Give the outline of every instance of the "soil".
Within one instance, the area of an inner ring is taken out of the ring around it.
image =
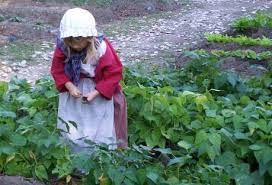
[[[0,35],[9,36],[14,36],[18,39],[30,40],[37,39],[52,40],[52,33],[56,32],[56,28],[58,25],[62,16],[66,10],[77,6],[73,5],[75,4],[59,1],[59,3],[50,1],[41,2],[37,1],[25,0],[15,1],[17,0],[6,0],[2,6],[0,0],[0,15],[4,17],[5,21],[0,24]],[[81,7],[87,9],[96,17],[97,25],[106,24],[116,20],[121,20],[126,17],[137,16],[143,16],[160,12],[179,9],[182,4],[175,1],[164,3],[159,0],[136,1],[130,0],[114,0],[111,6],[107,7],[100,7],[91,2]]]
[[[124,65],[143,64],[149,66],[155,65],[166,66],[172,66],[176,64],[176,59],[183,51],[193,47],[199,47],[204,39],[204,33],[209,32],[223,33],[230,29],[230,23],[238,17],[255,13],[259,10],[264,10],[272,8],[272,1],[268,0],[256,1],[258,0],[186,0],[164,1],[168,4],[163,4],[161,0],[149,0],[145,1],[127,0],[114,0],[112,6],[105,8],[96,7],[91,4],[83,7],[90,9],[97,19],[99,32],[106,34],[118,52],[121,59]],[[0,79],[8,81],[15,75],[21,78],[26,78],[28,81],[33,82],[42,76],[50,74],[50,68],[54,47],[55,37],[58,30],[58,25],[62,15],[66,10],[75,6],[70,3],[55,3],[54,0],[35,0],[37,1],[23,0],[19,1],[1,0],[0,13],[4,15],[4,21],[0,22],[0,49]],[[21,48],[22,43],[26,44],[25,48]]]
[[[226,57],[222,66],[222,70],[232,70],[246,76],[257,75],[268,70],[268,65],[271,60],[262,60],[260,61],[247,59],[243,59],[236,57]],[[258,53],[272,50],[272,46],[267,47],[261,46],[243,46],[236,43],[229,43],[209,42],[205,40],[196,47],[189,48],[188,50],[192,51],[198,49],[202,49],[206,51],[219,50],[229,51],[242,50],[252,50]],[[229,36],[234,36],[243,35],[254,38],[261,38],[263,37],[272,38],[272,30],[261,28],[259,29],[253,29],[242,32],[239,32],[233,29],[228,30],[225,34]],[[190,59],[181,55],[177,59],[176,67],[179,68],[184,67],[189,60]]]

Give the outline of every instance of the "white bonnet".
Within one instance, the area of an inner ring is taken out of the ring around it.
[[[77,37],[81,36],[84,37],[93,36],[97,36],[98,34],[96,28],[96,24],[94,16],[88,11],[80,8],[74,8],[66,11],[60,23],[60,38],[73,37]]]

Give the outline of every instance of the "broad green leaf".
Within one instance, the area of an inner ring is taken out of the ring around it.
[[[201,131],[197,132],[195,140],[195,144],[198,145],[202,143],[203,142],[205,142],[208,138],[208,134],[203,130],[199,130]]]
[[[257,123],[259,127],[263,132],[268,133],[268,126],[266,120],[262,119],[261,119],[257,121]]]
[[[0,117],[9,118],[16,118],[16,113],[15,112],[7,111],[0,111]]]
[[[236,115],[236,112],[232,110],[228,109],[223,109],[222,111],[222,115],[227,118],[232,117]]]
[[[146,169],[138,169],[136,173],[137,178],[140,184],[143,185],[145,182],[147,178],[146,173],[147,173]]]
[[[114,184],[118,185],[122,185],[120,184],[124,181],[125,177],[123,173],[122,173],[117,169],[113,167],[109,167],[111,168],[107,169],[108,171],[108,175],[110,178],[113,183],[114,181]]]
[[[221,135],[217,133],[209,133],[208,137],[210,142],[217,147],[220,148],[221,142]]]
[[[201,105],[205,104],[208,100],[208,98],[204,95],[201,95],[197,96],[195,100],[196,104],[200,104]]]
[[[242,96],[240,99],[240,103],[244,105],[246,105],[250,102],[250,98],[247,96]]]
[[[234,115],[233,120],[233,122],[235,130],[239,130],[240,128],[244,127],[244,124],[241,122],[243,118],[239,115]]]
[[[206,111],[205,109],[206,115],[206,116],[211,117],[216,117],[216,110],[211,110],[207,109]]]
[[[173,176],[169,177],[165,183],[166,183],[170,185],[178,184],[179,183],[179,179],[177,177]]]
[[[27,141],[25,137],[21,135],[17,134],[15,134],[11,136],[10,139],[12,145],[16,146],[20,146],[21,147],[26,145]]]
[[[208,155],[212,162],[213,161],[214,161],[215,158],[218,153],[219,155],[217,148],[218,147],[213,146],[209,146],[207,151]]]
[[[152,150],[160,152],[163,154],[172,154],[172,150],[169,148],[155,148]]]
[[[255,144],[251,145],[250,144],[249,149],[256,151],[263,149],[262,148],[262,146]]]
[[[258,127],[259,129],[259,125],[255,122],[249,122],[248,125],[249,131],[250,129],[250,134],[252,135],[255,131]]]
[[[26,106],[30,106],[35,100],[32,99],[30,95],[30,94],[23,93],[21,94],[17,97],[17,101],[21,103]]]
[[[160,175],[156,173],[151,171],[152,172],[147,172],[146,177],[147,175],[148,180],[149,179],[156,184],[157,184],[159,176]]]
[[[210,148],[210,144],[209,146],[208,142],[204,142],[201,144],[200,145],[198,149],[198,157],[202,155],[203,154],[207,153]]]
[[[8,144],[1,143],[0,146],[0,154],[5,154],[9,155],[13,154],[16,150],[15,148]]]
[[[35,175],[41,180],[48,180],[48,175],[46,169],[43,165],[39,165],[35,166]]]
[[[131,181],[131,182],[136,183],[138,182],[137,177],[135,171],[136,170],[127,170],[125,173],[125,177]]]
[[[173,164],[178,164],[180,166],[184,166],[182,165],[186,164],[186,160],[189,158],[186,157],[175,157],[177,158],[170,159],[167,165],[168,166],[175,165]]]
[[[13,155],[9,155],[6,160],[6,164],[7,163],[11,161],[15,158],[15,154],[11,154]]]
[[[228,75],[227,79],[230,84],[234,87],[237,83],[239,79],[238,75],[234,73],[228,73]]]
[[[221,155],[217,157],[215,161],[216,163],[217,164],[223,166],[231,165],[235,165],[236,163],[236,158],[235,153],[228,151],[226,152],[225,152]]]
[[[271,161],[272,161],[272,148],[270,147],[266,147],[266,148],[262,150],[263,159],[262,160],[264,164],[266,164]]]
[[[49,98],[56,97],[57,95],[55,91],[46,91],[45,94],[46,97]]]
[[[243,133],[237,131],[237,132],[234,133],[234,137],[237,139],[242,140],[250,140],[247,134]]]
[[[28,163],[24,162],[16,162],[16,160],[12,160],[10,163],[6,164],[5,169],[5,173],[6,175],[15,176],[32,176],[31,171],[32,173],[32,168]]]
[[[3,81],[0,81],[0,95],[2,98],[3,94],[5,94],[7,92],[8,88],[8,83]]]
[[[187,150],[191,148],[192,146],[192,144],[191,144],[186,141],[183,140],[178,142],[178,146],[179,146]]]

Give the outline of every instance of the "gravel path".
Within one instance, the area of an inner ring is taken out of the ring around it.
[[[256,12],[258,10],[272,8],[272,0],[191,0],[188,4],[181,9],[171,12],[166,12],[162,14],[133,18],[128,18],[127,20],[114,22],[98,27],[107,34],[115,47],[117,49],[122,60],[125,65],[137,62],[153,63],[170,63],[175,61],[175,57],[179,55],[185,49],[196,45],[202,40],[205,32],[213,32],[220,33],[228,30],[232,21],[241,16]],[[8,80],[15,75],[33,81],[39,78],[43,75],[49,74],[49,71],[54,44],[49,42],[42,42],[38,50],[34,51],[30,57],[35,62],[30,65],[27,61],[20,61],[16,63],[10,61],[0,60],[0,80]]]

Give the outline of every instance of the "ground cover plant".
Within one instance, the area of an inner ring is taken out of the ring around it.
[[[253,77],[249,79],[242,79],[237,73],[220,71],[221,60],[215,56],[191,52],[186,54],[193,59],[184,70],[173,70],[169,69],[164,71],[157,70],[144,77],[139,69],[135,70],[127,69],[123,85],[129,104],[129,125],[130,149],[126,150],[108,151],[106,145],[98,146],[88,140],[84,141],[90,145],[84,152],[77,154],[72,154],[68,146],[61,141],[60,136],[61,130],[56,129],[56,112],[57,96],[52,80],[46,78],[38,81],[33,88],[24,80],[14,79],[8,83],[1,82],[1,129],[0,162],[1,172],[8,175],[21,175],[48,181],[53,178],[65,179],[68,183],[77,169],[81,169],[83,174],[83,183],[90,184],[98,184],[104,182],[115,184],[196,184],[270,184],[271,177],[272,150],[271,146],[272,114],[271,89],[272,85],[272,74],[268,73],[260,77]]]
[[[254,16],[250,16],[242,17],[238,19],[233,23],[233,27],[239,31],[248,31],[254,29],[263,28],[272,29],[272,19],[271,15],[265,14],[259,12],[260,13],[256,13],[258,14]]]

